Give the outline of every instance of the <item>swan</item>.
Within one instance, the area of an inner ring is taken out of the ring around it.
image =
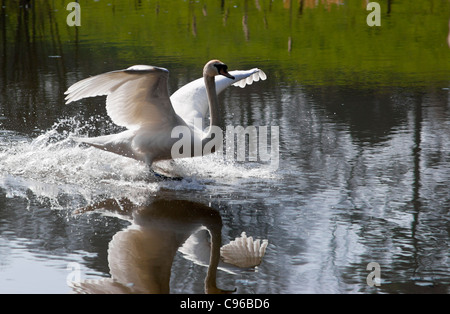
[[[136,65],[123,70],[109,72],[91,77],[80,81],[69,87],[65,94],[66,104],[88,97],[107,95],[106,102],[107,113],[114,123],[128,129],[120,133],[90,138],[75,138],[76,141],[82,142],[97,148],[141,161],[147,165],[150,172],[158,178],[169,178],[157,173],[152,169],[152,164],[157,161],[172,159],[171,149],[179,138],[172,138],[172,130],[178,126],[187,126],[191,131],[191,143],[201,143],[202,150],[191,149],[191,157],[203,155],[203,149],[210,140],[213,130],[212,126],[218,125],[221,118],[218,102],[216,84],[220,92],[233,83],[242,87],[260,79],[265,79],[265,73],[256,68],[249,71],[234,71],[236,76],[229,73],[227,65],[218,60],[211,60],[203,67],[203,79],[198,79],[184,86],[169,98],[168,81],[169,72],[166,68],[146,65]],[[200,132],[194,129],[194,118],[199,117],[203,118],[209,110],[210,114],[210,126],[208,132]],[[216,80],[215,77],[220,75],[231,81]],[[212,152],[220,147],[213,147]]]
[[[129,226],[114,235],[108,246],[108,263],[110,270],[111,278],[93,279],[70,283],[75,293],[169,293],[172,267],[176,253],[183,248],[183,254],[189,255],[188,259],[208,267],[204,283],[204,289],[206,293],[231,293],[237,290],[224,290],[217,287],[217,269],[238,268],[247,269],[259,264],[264,254],[267,241],[260,247],[259,240],[253,241],[251,237],[239,238],[223,246],[221,233],[223,225],[221,217],[218,211],[203,204],[187,200],[156,197],[150,198],[144,205],[138,205],[126,198],[118,199],[107,199],[89,206],[75,210],[72,214],[79,215],[100,210],[105,215],[117,216],[129,222]],[[210,241],[204,237],[205,233],[209,234]],[[234,242],[239,242],[245,244],[236,246]],[[240,265],[242,260],[246,261],[246,265]],[[226,260],[228,264],[224,263],[221,259]],[[257,246],[257,251],[252,249]],[[197,233],[203,236],[197,237]]]
[[[108,199],[97,204],[76,210],[73,214],[80,214],[102,209],[112,213],[120,212],[123,217],[131,222],[131,225],[115,234],[108,246],[108,262],[112,278],[97,280],[89,280],[79,283],[73,283],[73,288],[76,292],[85,293],[162,293],[166,294],[170,292],[169,286],[173,261],[178,249],[190,235],[198,230],[205,229],[210,233],[211,238],[209,263],[204,286],[206,293],[230,293],[237,290],[222,290],[216,286],[216,274],[220,256],[222,221],[219,213],[214,209],[203,204],[184,200],[155,199],[146,204],[138,206],[127,199],[116,200]]]

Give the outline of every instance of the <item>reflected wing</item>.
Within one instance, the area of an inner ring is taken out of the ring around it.
[[[224,262],[243,268],[248,267],[253,267],[257,266],[261,263],[262,259],[265,254],[268,244],[268,240],[263,240],[261,244],[261,239],[253,240],[253,237],[247,237],[246,233],[242,232],[241,236],[232,241],[228,244],[221,247],[221,256]]]
[[[85,79],[74,84],[65,92],[67,104],[74,101],[84,98],[102,95],[107,95],[106,104],[107,113],[111,117],[112,121],[118,125],[133,129],[145,124],[160,123],[172,119],[176,116],[170,101],[168,90],[168,78],[169,72],[167,69],[144,65],[137,65],[124,70],[115,71],[102,74]]]
[[[204,118],[209,109],[206,88],[202,77],[183,86],[174,93],[170,98],[176,113],[185,120],[187,124],[193,126],[193,122],[194,118]],[[266,74],[261,70],[257,68],[249,70],[237,70],[229,72],[229,73],[236,78],[233,80],[223,76],[216,76],[215,78],[217,95],[219,94],[228,87],[232,85],[242,87],[242,88],[257,81],[267,79]]]

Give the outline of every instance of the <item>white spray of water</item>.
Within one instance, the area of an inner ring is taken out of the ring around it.
[[[73,118],[59,120],[50,130],[31,140],[10,132],[0,133],[0,187],[4,189],[8,197],[20,196],[25,197],[30,190],[37,198],[49,201],[53,208],[76,207],[107,197],[126,197],[136,203],[143,203],[150,194],[157,192],[161,187],[177,190],[195,190],[202,189],[204,184],[213,181],[217,183],[224,182],[228,184],[244,178],[273,178],[275,174],[260,164],[232,163],[217,155],[160,162],[155,164],[157,170],[187,179],[175,182],[158,182],[149,176],[145,165],[137,161],[93,148],[78,144],[71,138],[75,136],[85,136],[91,126],[88,122],[82,123]]]

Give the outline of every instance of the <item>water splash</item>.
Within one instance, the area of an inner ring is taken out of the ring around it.
[[[0,188],[4,189],[8,197],[26,197],[30,191],[38,200],[50,202],[52,208],[72,208],[103,199],[107,197],[125,197],[139,204],[145,202],[149,195],[156,192],[161,188],[177,190],[200,190],[212,182],[222,182],[228,184],[236,180],[252,178],[269,178],[275,176],[274,172],[267,169],[263,166],[225,161],[222,156],[216,155],[155,163],[156,170],[185,178],[180,182],[158,182],[149,177],[145,165],[137,161],[76,143],[72,137],[85,137],[93,128],[95,118],[82,122],[76,118],[60,119],[47,131],[33,139],[8,131],[0,132]]]
[[[90,124],[82,123],[73,118],[68,119],[62,119],[56,123],[47,131],[33,139],[22,138],[14,140],[17,136],[10,133],[0,139],[2,143],[7,143],[0,146],[0,187],[6,190],[7,196],[23,196],[30,190],[37,198],[50,200],[53,208],[77,206],[79,202],[90,202],[104,195],[117,195],[123,188],[120,184],[129,181],[136,181],[137,186],[141,185],[147,192],[156,186],[149,183],[143,184],[143,176],[144,166],[127,158],[117,158],[113,155],[90,148],[86,148],[79,145],[71,139],[75,136],[84,136],[89,130]],[[70,200],[77,200],[73,205]]]

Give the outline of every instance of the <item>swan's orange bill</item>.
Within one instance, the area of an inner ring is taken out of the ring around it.
[[[235,77],[231,75],[223,68],[222,67],[219,71],[220,74],[231,79],[235,79]]]

